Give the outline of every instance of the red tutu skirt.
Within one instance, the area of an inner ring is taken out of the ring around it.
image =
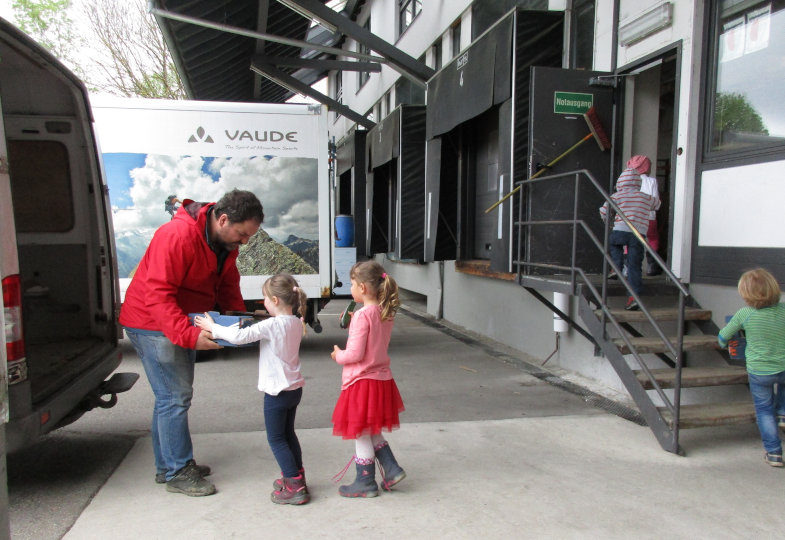
[[[360,436],[380,434],[382,430],[390,431],[399,427],[399,413],[405,410],[398,388],[393,379],[387,380],[360,379],[346,389],[341,391],[332,416],[333,428],[333,434],[346,439],[355,439]]]

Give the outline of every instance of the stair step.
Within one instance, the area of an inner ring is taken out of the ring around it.
[[[617,308],[609,310],[615,319],[621,322],[644,322],[648,320],[645,314],[641,311],[627,311],[622,308]],[[678,308],[653,308],[648,310],[656,321],[674,321],[678,320]],[[685,320],[696,321],[707,321],[711,319],[712,311],[708,310],[696,308],[685,308]],[[597,315],[601,316],[601,310],[596,310]]]
[[[668,351],[666,346],[659,337],[632,337],[628,339],[631,343],[640,354],[649,353],[663,353]],[[710,349],[720,349],[716,336],[710,335],[685,335],[683,339],[683,347],[685,351],[689,350]],[[612,340],[619,349],[622,354],[630,354],[632,353],[621,338],[616,338]],[[676,346],[676,337],[670,337],[672,345]]]
[[[746,402],[716,403],[712,404],[687,405],[681,406],[679,428],[684,429],[753,423],[755,422],[755,413],[754,406],[750,400]],[[659,408],[664,420],[672,427],[672,416],[667,409]]]
[[[683,368],[681,384],[682,388],[744,384],[748,382],[747,372],[745,368],[734,366],[724,366],[722,367]],[[676,375],[676,370],[671,368],[649,370],[662,388],[674,388]],[[653,384],[642,370],[638,370],[634,373],[644,389],[653,389]]]

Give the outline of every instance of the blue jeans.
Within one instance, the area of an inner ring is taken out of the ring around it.
[[[640,294],[642,281],[642,264],[644,252],[644,247],[632,232],[615,230],[611,230],[609,237],[609,255],[620,271],[623,267],[624,263],[624,246],[627,246],[628,253],[626,259],[627,273],[627,277],[633,290],[636,294]]]
[[[778,429],[777,416],[785,416],[785,371],[770,375],[760,375],[748,374],[749,384],[755,408],[757,423],[765,450],[769,453],[782,455],[782,447]]]
[[[294,429],[296,410],[302,396],[302,387],[294,390],[280,392],[276,397],[265,393],[264,400],[264,416],[268,442],[284,477],[291,478],[298,476],[302,467],[302,456],[300,444]]]
[[[152,443],[157,473],[165,472],[168,481],[193,458],[193,450],[188,421],[188,411],[192,401],[195,358],[195,350],[187,349],[175,345],[163,335],[151,335],[135,332],[131,329],[126,328],[127,335],[140,358],[155,397],[155,402],[151,426]]]

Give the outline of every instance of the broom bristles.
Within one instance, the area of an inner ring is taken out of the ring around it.
[[[583,115],[590,130],[601,151],[607,150],[611,148],[611,142],[603,127],[594,107],[590,107]]]

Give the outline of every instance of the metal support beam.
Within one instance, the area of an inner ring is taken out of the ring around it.
[[[334,60],[324,59],[308,59],[296,57],[282,57],[276,56],[256,55],[252,61],[253,63],[266,64],[277,66],[285,66],[309,68],[319,70],[335,70],[350,71],[381,72],[381,66],[377,63],[358,61]]]
[[[331,54],[346,56],[357,59],[384,63],[388,61],[383,57],[369,55],[321,45],[305,41],[287,38],[249,30],[248,29],[214,22],[159,9],[151,6],[147,10],[156,17],[166,18],[220,31],[273,42],[305,49],[312,49]]]
[[[354,39],[386,58],[389,65],[420,86],[424,86],[426,81],[434,75],[435,71],[423,63],[403,52],[393,45],[380,38],[354,22],[316,0],[287,0],[291,3],[296,5],[319,21],[323,21],[337,28],[341,32]]]
[[[332,110],[337,112],[369,130],[373,128],[376,124],[356,112],[333,99],[321,93],[288,74],[277,69],[274,65],[254,61],[250,68],[254,72],[282,86],[290,91],[308,96],[326,105]]]

